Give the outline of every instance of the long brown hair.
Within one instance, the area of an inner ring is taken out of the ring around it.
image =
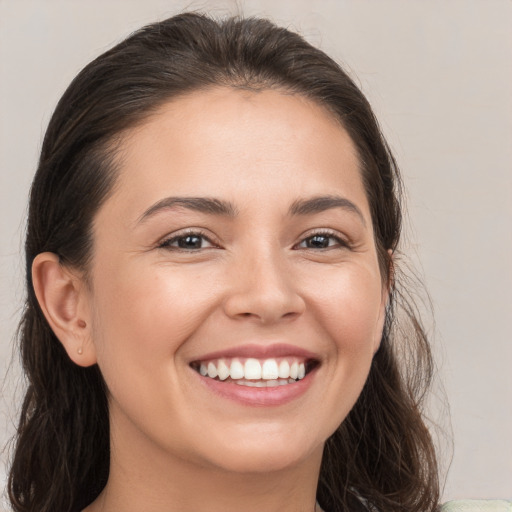
[[[46,133],[38,167],[31,190],[26,243],[27,299],[19,330],[19,347],[28,385],[22,408],[8,482],[9,497],[15,512],[77,512],[94,500],[105,485],[109,474],[109,430],[108,403],[105,385],[98,367],[82,368],[72,363],[46,321],[37,302],[31,280],[31,266],[36,254],[49,250],[59,256],[62,263],[86,272],[94,249],[91,231],[94,215],[109,195],[116,181],[116,142],[124,131],[140,123],[166,101],[189,92],[214,86],[256,89],[274,88],[307,97],[332,112],[353,139],[358,151],[363,182],[369,201],[382,277],[393,286],[382,340],[360,398],[346,419],[326,442],[317,493],[320,504],[329,512],[377,509],[381,512],[428,512],[436,509],[439,495],[436,460],[432,441],[422,415],[422,402],[434,371],[429,344],[417,314],[408,301],[398,270],[393,271],[388,250],[396,251],[401,230],[400,179],[397,166],[366,98],[339,65],[299,36],[264,19],[227,19],[219,22],[201,14],[182,14],[143,28],[90,63],[75,78],[59,102]]]

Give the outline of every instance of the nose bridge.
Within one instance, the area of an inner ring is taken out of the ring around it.
[[[225,309],[227,314],[232,317],[257,319],[263,323],[269,323],[277,321],[283,318],[289,318],[300,315],[304,309],[304,302],[298,291],[290,266],[285,254],[285,249],[265,244],[265,248],[248,248],[240,257],[232,270],[230,293],[225,303]]]

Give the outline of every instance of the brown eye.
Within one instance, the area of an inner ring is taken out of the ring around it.
[[[207,237],[200,233],[186,233],[186,234],[175,236],[163,241],[160,245],[161,248],[174,249],[190,251],[194,251],[206,248],[214,247],[214,245]]]
[[[303,249],[325,249],[339,247],[346,247],[349,245],[339,237],[331,233],[318,233],[304,239],[297,247]]]
[[[328,237],[323,235],[316,235],[314,236],[309,238],[305,240],[306,247],[311,248],[317,249],[318,248],[325,248],[329,246],[331,241],[332,237]]]
[[[185,249],[198,249],[202,248],[203,244],[203,238],[199,236],[195,235],[187,235],[187,236],[179,238],[176,241],[178,247]]]

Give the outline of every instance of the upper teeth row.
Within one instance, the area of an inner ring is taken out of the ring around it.
[[[228,378],[254,380],[263,379],[267,380],[282,379],[302,379],[306,373],[304,362],[282,360],[279,362],[275,359],[268,359],[261,363],[258,359],[250,358],[243,363],[239,359],[234,359],[230,362],[220,358],[217,362],[200,363],[199,374],[213,378],[218,377],[221,381]]]

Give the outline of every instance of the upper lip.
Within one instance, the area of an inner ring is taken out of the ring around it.
[[[295,357],[307,359],[314,359],[319,360],[318,356],[312,352],[302,348],[293,345],[281,343],[267,345],[251,344],[247,344],[229,348],[222,350],[208,353],[194,359],[194,361],[202,361],[226,358],[249,358],[262,359],[282,357]]]

